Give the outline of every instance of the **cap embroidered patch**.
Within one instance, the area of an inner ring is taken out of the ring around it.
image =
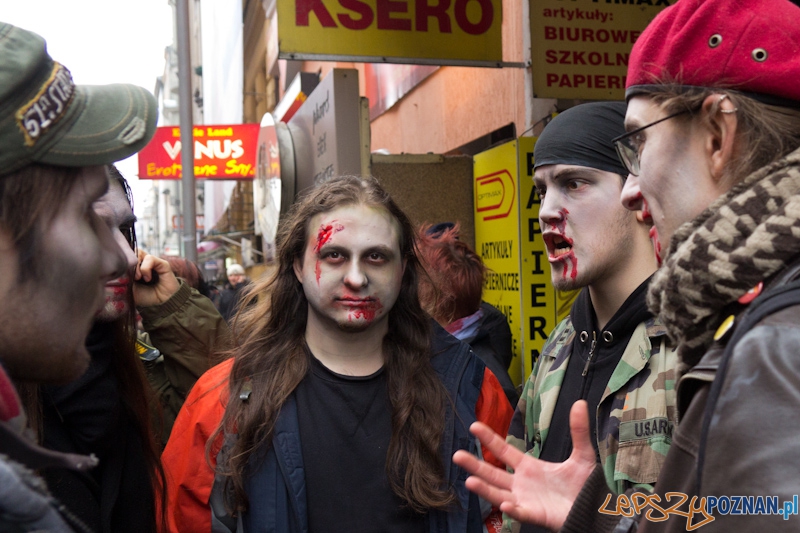
[[[121,142],[126,145],[132,144],[144,137],[147,132],[147,125],[145,121],[139,117],[134,117],[131,121],[122,131],[118,137]]]
[[[52,73],[40,90],[33,98],[17,111],[16,116],[17,121],[25,136],[25,144],[32,147],[41,136],[45,132],[61,118],[66,113],[69,103],[75,94],[75,86],[70,71],[58,62],[54,62]]]

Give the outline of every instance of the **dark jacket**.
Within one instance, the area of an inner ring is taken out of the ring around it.
[[[219,311],[225,320],[230,324],[237,312],[239,307],[239,303],[243,294],[249,287],[251,283],[250,281],[245,281],[234,287],[229,284],[227,284],[225,289],[220,293],[219,304]]]
[[[55,467],[75,472],[84,471],[97,465],[96,459],[89,457],[56,452],[42,448],[24,435],[27,421],[17,396],[16,390],[0,365],[0,532],[43,531],[57,533],[86,532],[91,531],[63,504],[51,496],[43,480],[35,471],[43,471]]]
[[[162,446],[166,444],[176,417],[187,395],[198,378],[214,364],[219,353],[231,347],[229,328],[210,300],[181,280],[181,287],[170,299],[161,304],[139,308],[146,334],[140,335],[140,342],[137,346],[140,356],[154,352],[144,347],[141,342],[156,348],[154,355],[142,358],[150,385],[156,393],[163,409],[163,419],[158,420],[154,427],[161,427]]]
[[[636,532],[647,533],[674,533],[686,531],[687,526],[707,521],[702,527],[703,533],[726,532],[797,531],[797,518],[756,514],[742,514],[743,505],[758,504],[759,496],[765,506],[771,498],[780,510],[788,503],[796,514],[796,496],[800,490],[800,462],[794,459],[797,455],[797,435],[791,422],[800,407],[800,385],[794,377],[800,374],[800,306],[791,306],[769,315],[742,337],[733,350],[704,445],[701,439],[710,390],[716,377],[728,337],[724,337],[710,348],[696,365],[679,380],[677,391],[680,423],[673,434],[673,442],[656,485],[656,493],[664,510],[680,502],[677,496],[667,497],[668,492],[685,494],[688,500],[678,509],[692,515],[691,519],[673,513],[667,521],[652,521],[639,515],[627,518],[615,515],[616,500],[605,501],[609,493],[602,482],[603,476],[599,468],[594,471],[580,493],[562,532]],[[704,497],[742,497],[739,503],[731,498],[735,511],[723,514],[717,507],[709,514],[690,510],[691,504],[698,510]],[[800,266],[796,263],[786,269],[770,284],[771,288],[780,287],[798,276]],[[698,456],[703,453],[702,485],[698,488]],[[654,508],[650,516],[658,518],[664,515]],[[597,514],[600,507],[613,514]],[[733,314],[740,316],[744,308]]]
[[[168,484],[168,511],[169,531],[207,530],[223,532],[238,530],[280,533],[307,531],[307,519],[303,463],[296,404],[292,396],[283,406],[275,427],[272,444],[248,482],[248,495],[251,501],[258,501],[237,522],[226,514],[222,498],[223,479],[214,479],[214,474],[204,460],[205,444],[220,422],[227,400],[227,382],[232,360],[211,369],[198,383],[188,399],[176,423],[176,428],[163,456],[168,477],[173,481]],[[491,424],[491,417],[501,418],[506,428],[511,414],[498,382],[466,345],[448,334],[437,325],[435,329],[432,364],[454,401],[455,411],[447,403],[446,426],[441,451],[445,471],[459,501],[459,507],[449,512],[431,512],[430,529],[432,533],[481,532],[483,527],[479,499],[465,487],[466,473],[452,462],[452,454],[460,448],[478,454],[478,443],[468,431],[468,425],[477,419]],[[212,447],[212,458],[216,458],[220,446]],[[501,415],[502,407],[508,410]]]
[[[484,315],[476,337],[468,342],[474,352],[496,376],[512,406],[516,406],[519,396],[518,388],[514,384],[508,373],[513,356],[511,331],[506,317],[497,308],[483,301],[480,307]]]
[[[99,466],[87,472],[77,472],[65,469],[52,469],[45,472],[44,476],[52,493],[94,531],[112,533],[153,531],[155,525],[154,495],[142,446],[142,438],[132,417],[122,405],[120,386],[114,372],[113,358],[120,356],[114,348],[114,323],[97,323],[92,328],[86,342],[91,358],[88,370],[79,379],[64,386],[42,387],[43,423],[43,445],[47,448],[68,453],[98,456]]]
[[[476,440],[468,432],[468,425],[475,420],[475,406],[479,396],[485,367],[480,360],[472,356],[467,345],[461,343],[441,330],[437,330],[439,334],[435,336],[433,350],[437,355],[432,358],[433,365],[451,397],[455,399],[456,413],[447,408],[442,454],[445,472],[449,472],[449,483],[455,488],[461,509],[449,512],[433,511],[429,514],[430,533],[481,532],[483,526],[477,496],[466,489],[460,469],[451,462],[452,455],[460,448],[477,454]],[[307,531],[304,473],[295,400],[291,396],[282,409],[276,424],[273,444],[259,469],[254,472],[248,483],[248,496],[261,504],[252,506],[242,519],[246,530],[253,532],[282,532],[289,533]]]

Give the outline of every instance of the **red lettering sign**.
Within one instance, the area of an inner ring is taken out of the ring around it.
[[[255,175],[257,143],[259,124],[238,124],[240,125],[194,126],[193,133],[194,174],[196,178],[219,179],[253,179]],[[140,179],[181,179],[182,173],[180,130],[177,126],[158,127],[153,138],[138,154]]]
[[[490,29],[494,20],[494,7],[491,0],[445,0],[327,0],[328,6],[321,0],[295,0],[295,26],[309,27],[312,12],[323,28],[337,28],[336,19],[342,27],[352,30],[367,30],[375,23],[378,30],[429,32],[429,19],[434,19],[438,25],[438,33],[452,33],[451,15],[455,20],[456,25],[464,32],[471,35],[482,35]],[[468,14],[468,7],[471,2],[476,3],[479,16],[475,16],[476,8],[472,8],[472,20]],[[347,12],[339,12],[342,8]]]

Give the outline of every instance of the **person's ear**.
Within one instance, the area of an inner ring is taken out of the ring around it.
[[[299,282],[302,284],[302,258],[295,258],[293,262],[293,269],[296,276]]]
[[[718,184],[724,176],[725,170],[734,155],[735,140],[738,124],[736,112],[738,111],[728,95],[722,94],[714,94],[707,97],[702,104],[702,111],[707,117],[708,134],[705,143],[705,150],[709,158],[711,175]]]

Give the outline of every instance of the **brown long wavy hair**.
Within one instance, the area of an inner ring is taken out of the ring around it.
[[[154,512],[153,522],[157,531],[166,530],[166,507],[165,474],[160,458],[160,447],[156,439],[156,431],[152,422],[152,412],[157,411],[159,421],[162,417],[160,404],[153,389],[149,384],[143,366],[135,349],[136,329],[136,311],[134,306],[130,304],[128,313],[115,321],[115,339],[114,346],[119,355],[113,359],[113,369],[117,382],[122,407],[126,411],[140,438],[140,443],[147,471],[153,491],[152,497],[153,509],[143,506],[142,512]],[[127,181],[114,165],[108,165],[109,180],[121,186],[132,212],[134,209],[132,191]],[[136,232],[132,229],[130,235],[126,235],[131,245],[136,248]],[[127,298],[129,302],[134,302],[132,285],[129,284]]]
[[[363,205],[384,209],[396,220],[400,230],[400,249],[406,264],[398,299],[389,313],[389,330],[383,341],[386,375],[392,422],[392,434],[387,454],[386,471],[393,491],[417,512],[446,508],[456,501],[447,483],[439,451],[445,420],[446,391],[430,363],[430,323],[418,300],[417,289],[419,263],[416,256],[414,227],[374,178],[343,177],[332,180],[313,190],[293,206],[279,228],[277,238],[277,270],[272,277],[255,283],[246,295],[235,327],[237,346],[232,352],[235,358],[230,377],[230,398],[222,422],[207,444],[207,455],[222,434],[238,434],[231,448],[220,460],[216,470],[227,478],[230,509],[235,513],[246,510],[248,502],[245,486],[251,455],[260,456],[270,445],[275,422],[281,408],[309,370],[304,349],[308,302],[293,269],[295,259],[302,259],[310,231],[309,224],[315,215],[348,205]],[[245,384],[252,390],[248,401],[242,401],[239,396]]]

